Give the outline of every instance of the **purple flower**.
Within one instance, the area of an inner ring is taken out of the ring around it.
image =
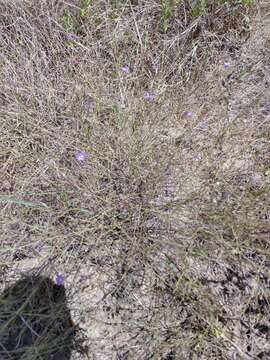
[[[147,91],[145,91],[144,94],[144,99],[148,101],[153,101],[155,99],[155,95],[154,94]]]
[[[67,33],[66,35],[66,39],[69,41],[73,41],[78,39],[78,35],[77,37],[76,35],[71,33]]]
[[[128,74],[129,72],[130,74],[130,69],[128,65],[126,63],[121,69],[122,71]]]
[[[203,158],[202,154],[197,154],[196,158],[195,156],[196,161],[201,161]]]
[[[190,111],[185,111],[183,114],[184,117],[188,117],[189,118],[193,116],[193,113]]]
[[[230,67],[230,63],[228,62],[224,62],[224,68],[227,69]]]
[[[55,280],[56,284],[60,286],[64,284],[65,280],[65,278],[63,274],[58,273],[56,276]]]
[[[82,283],[86,282],[88,278],[89,277],[85,275],[81,275],[79,281]]]
[[[84,162],[87,158],[88,154],[84,151],[77,151],[76,155],[75,156],[77,161],[82,162]]]

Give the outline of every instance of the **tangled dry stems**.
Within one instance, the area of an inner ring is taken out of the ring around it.
[[[178,2],[135,1],[62,2],[51,1],[1,3],[1,161],[1,274],[4,287],[13,277],[14,264],[37,257],[44,251],[56,258],[50,271],[62,267],[68,275],[85,264],[103,277],[99,284],[103,291],[102,299],[95,305],[84,304],[91,321],[99,316],[101,309],[107,316],[106,328],[100,336],[89,338],[89,356],[105,359],[115,354],[119,359],[190,359],[264,358],[269,350],[269,211],[269,97],[267,86],[269,65],[266,59],[269,52],[261,38],[256,55],[242,45],[250,36],[252,8],[234,3],[221,5],[213,1],[204,9],[192,7],[189,1]],[[75,300],[77,282],[70,282],[70,306],[79,307]],[[231,69],[212,71],[224,57],[229,58]],[[82,163],[75,158],[79,149],[89,155]]]

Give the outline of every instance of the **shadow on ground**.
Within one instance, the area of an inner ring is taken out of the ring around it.
[[[71,351],[74,347],[74,340],[76,331],[72,323],[70,313],[66,303],[65,287],[56,285],[48,278],[39,276],[37,277],[28,277],[20,280],[4,291],[0,298],[0,360],[69,360],[71,356]]]

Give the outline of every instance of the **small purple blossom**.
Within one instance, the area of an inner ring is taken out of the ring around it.
[[[76,36],[76,35],[71,33],[67,33],[66,35],[66,39],[69,41],[71,41],[78,40],[78,36]]]
[[[56,275],[56,276],[55,280],[56,284],[60,286],[64,284],[65,280],[65,278],[63,274],[59,273]]]
[[[128,74],[129,72],[130,74],[130,69],[128,65],[126,63],[121,69],[122,71]]]
[[[75,156],[77,161],[82,162],[84,162],[87,158],[88,154],[84,151],[77,151],[76,155]]]
[[[190,111],[185,111],[183,114],[184,118],[185,117],[191,118],[193,115],[194,114]]]
[[[148,91],[145,91],[144,94],[144,99],[148,101],[153,101],[155,99],[155,95],[152,93]]]
[[[158,72],[158,65],[153,65],[153,69],[156,75]]]
[[[195,158],[196,161],[201,161],[203,158],[202,154],[197,154],[197,156]]]
[[[228,62],[224,62],[224,68],[227,69],[230,67],[230,63]]]
[[[79,280],[81,283],[85,283],[89,277],[85,275],[81,275]]]

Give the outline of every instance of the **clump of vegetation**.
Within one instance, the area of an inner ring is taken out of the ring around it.
[[[1,227],[1,252],[0,265],[2,290],[18,278],[17,274],[32,271],[36,260],[53,259],[41,272],[51,277],[61,270],[56,280],[69,289],[67,301],[73,316],[88,332],[89,355],[101,359],[109,359],[114,356],[120,359],[199,359],[266,358],[269,351],[269,174],[269,97],[267,93],[268,50],[263,35],[250,41],[252,20],[256,8],[251,1],[74,1],[39,1],[35,2],[1,3],[0,36],[2,51],[0,59],[1,163],[0,181]],[[27,359],[44,358],[35,346],[35,357],[28,352]],[[5,323],[0,314],[0,335],[4,336]],[[12,319],[12,308],[4,294],[3,298]],[[31,292],[17,299],[31,299]],[[48,349],[45,336],[41,349]]]

